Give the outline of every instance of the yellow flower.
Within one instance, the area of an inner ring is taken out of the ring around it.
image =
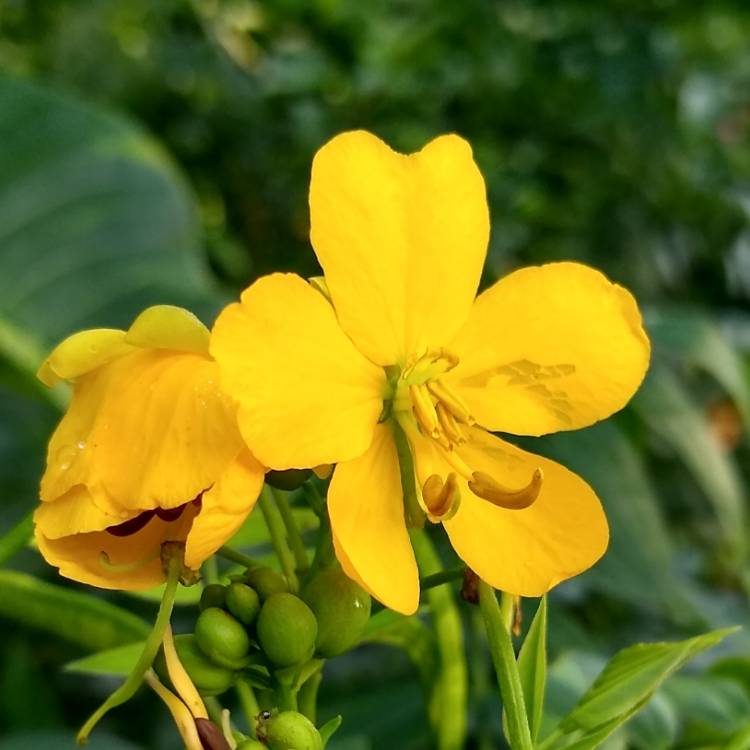
[[[47,386],[66,379],[74,384],[72,402],[49,442],[46,470],[41,481],[41,504],[35,515],[35,534],[40,551],[64,576],[106,589],[145,589],[165,580],[158,552],[163,541],[185,542],[185,564],[194,570],[237,530],[259,496],[264,470],[247,449],[237,429],[234,403],[218,388],[218,368],[208,353],[209,331],[188,311],[166,305],[146,309],[127,331],[100,329],[77,332],[58,345],[39,369],[39,377]]]
[[[516,595],[539,596],[559,582],[590,567],[605,552],[609,532],[601,505],[586,482],[560,465],[512,446],[487,430],[533,435],[586,427],[622,408],[638,387],[648,366],[650,349],[634,297],[595,270],[576,263],[556,263],[514,272],[475,297],[487,249],[489,222],[484,182],[467,143],[455,135],[442,136],[411,156],[399,154],[367,132],[348,132],[333,139],[315,155],[310,190],[311,240],[326,278],[314,288],[291,273],[261,277],[221,314],[212,333],[211,350],[220,367],[223,385],[238,402],[240,430],[260,461],[275,469],[336,463],[328,504],[337,553],[346,571],[388,607],[410,614],[418,605],[418,573],[407,530],[397,447],[400,433],[403,465],[413,462],[417,498],[431,522],[442,521],[457,554],[489,584]]]

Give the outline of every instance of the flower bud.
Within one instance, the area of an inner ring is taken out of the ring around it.
[[[202,611],[210,607],[214,607],[223,608],[225,604],[226,590],[225,586],[218,584],[211,584],[206,586],[201,594],[199,605],[200,610]]]
[[[265,482],[272,487],[281,490],[290,491],[299,488],[312,474],[312,470],[308,469],[290,469],[281,471],[273,470],[266,473],[265,478]]]
[[[247,582],[258,594],[263,601],[275,593],[288,592],[289,588],[286,579],[280,574],[271,568],[265,566],[248,569],[245,578]]]
[[[314,614],[318,623],[318,633],[316,641],[316,653],[325,658],[330,658],[343,653],[356,644],[367,624],[371,609],[371,599],[369,594],[346,575],[340,567],[333,567],[317,573],[304,590],[302,597]]]
[[[240,667],[243,657],[247,656],[250,646],[249,637],[242,624],[228,613],[221,609],[212,607],[203,611],[199,616],[195,626],[195,638],[201,650],[216,664],[231,669]]]
[[[199,647],[193,634],[182,634],[174,636],[174,643],[179,659],[189,676],[202,696],[213,696],[221,694],[235,683],[235,674],[231,670],[218,666],[208,658]],[[157,673],[162,680],[167,683],[171,682],[166,665],[163,651],[160,651],[154,665]]]
[[[264,725],[265,742],[269,750],[323,750],[323,742],[320,734],[311,721],[302,714],[294,711],[285,711],[268,719]]]
[[[261,605],[258,593],[251,587],[243,583],[236,582],[229,585],[226,591],[226,607],[232,615],[245,625],[249,626],[253,624],[257,618]]]
[[[270,596],[265,602],[258,617],[256,628],[259,643],[268,660],[278,667],[289,667],[299,664],[312,656],[317,634],[317,624],[314,614],[302,600],[292,594],[282,592]]]

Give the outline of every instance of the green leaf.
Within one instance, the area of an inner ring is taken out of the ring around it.
[[[537,611],[522,645],[518,659],[518,666],[532,739],[536,741],[542,724],[547,670],[547,599],[545,595],[540,601]]]
[[[700,368],[714,377],[725,389],[732,398],[743,417],[746,425],[750,425],[750,391],[741,359],[724,336],[715,322],[702,311],[686,309],[668,309],[649,312],[647,319],[647,327],[656,351],[674,361],[681,366],[690,365]]]
[[[146,638],[150,630],[147,624],[138,617],[105,600],[67,588],[41,581],[27,574],[9,570],[0,570],[0,617],[11,620],[24,626],[46,632],[81,647],[87,651],[99,651]]]
[[[197,214],[191,193],[167,156],[154,141],[132,123],[60,93],[0,75],[0,266],[0,353],[24,371],[35,373],[45,349],[62,337],[81,327],[126,326],[143,307],[156,302],[197,306],[199,314],[216,309],[218,299],[200,256]]]
[[[579,750],[597,747],[597,744],[587,744],[591,738],[597,738],[601,741],[642,707],[666,678],[699,653],[716,645],[737,628],[709,632],[684,641],[667,643],[639,644],[620,651],[605,667],[593,684],[573,709],[562,721],[552,736],[564,735],[551,746],[557,750],[567,748]]]
[[[678,457],[683,461],[714,506],[715,511],[735,559],[743,559],[746,549],[745,528],[746,516],[745,512],[746,494],[736,465],[730,457],[722,451],[710,432],[707,421],[677,377],[665,367],[654,365],[651,369],[645,381],[632,403],[638,413],[654,432],[673,448]]]
[[[139,641],[99,652],[68,663],[64,666],[64,670],[70,672],[97,675],[105,675],[126,677],[132,672],[143,649],[144,641]]]
[[[20,521],[4,534],[0,538],[0,565],[4,564],[26,545],[33,533],[33,511],[25,515]]]
[[[438,661],[437,674],[430,688],[428,707],[430,719],[439,750],[458,750],[464,747],[467,730],[468,679],[461,619],[451,586],[443,585],[428,589],[425,593],[429,607],[430,618],[435,632]],[[411,535],[412,543],[422,577],[437,572],[443,567],[425,531],[414,530]]]

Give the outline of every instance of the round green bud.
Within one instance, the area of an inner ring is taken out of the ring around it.
[[[204,588],[201,594],[199,605],[201,611],[211,607],[223,608],[225,604],[226,591],[226,587],[220,584],[210,584]]]
[[[263,601],[274,594],[282,592],[288,592],[289,588],[286,579],[280,574],[271,568],[265,567],[249,568],[244,578],[247,582],[258,594]]]
[[[294,711],[284,711],[270,718],[265,724],[265,742],[269,750],[323,750],[323,742],[320,734],[312,722],[306,716]]]
[[[199,616],[195,626],[195,638],[201,650],[217,665],[231,669],[239,667],[241,661],[247,654],[250,648],[250,642],[249,637],[243,625],[227,612],[221,609],[212,607],[203,611]]]
[[[261,604],[258,593],[251,587],[243,583],[236,582],[231,584],[227,587],[226,598],[226,606],[230,613],[246,626],[252,625],[255,621],[260,610]]]
[[[265,478],[265,482],[269,485],[277,489],[289,491],[299,488],[312,474],[312,470],[308,469],[290,469],[280,471],[272,470],[266,473]]]
[[[175,647],[180,661],[198,690],[204,696],[215,696],[224,692],[234,684],[236,677],[233,671],[216,665],[209,659],[198,646],[193,634],[181,634],[174,637]],[[170,682],[163,651],[160,651],[154,665],[158,675],[164,682]]]
[[[258,741],[259,740],[250,739],[242,742],[237,746],[236,750],[267,750],[267,746]]]
[[[270,596],[263,605],[256,624],[258,642],[269,661],[278,667],[290,667],[301,663],[311,657],[313,653],[317,634],[317,624],[314,614],[304,602],[293,594],[282,592]]]
[[[340,567],[333,567],[316,574],[305,588],[302,597],[314,614],[318,623],[318,633],[316,641],[316,653],[326,659],[342,654],[356,644],[363,632],[369,619],[371,610],[371,597],[364,589],[346,575]]]

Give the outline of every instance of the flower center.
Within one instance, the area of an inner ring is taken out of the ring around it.
[[[474,495],[504,509],[517,510],[529,507],[538,498],[543,480],[541,468],[535,470],[526,486],[519,488],[506,487],[489,474],[472,469],[461,456],[461,447],[471,440],[471,431],[476,423],[467,404],[441,377],[458,364],[458,357],[444,348],[422,354],[404,368],[392,382],[393,390],[390,412],[408,438],[416,464],[418,457],[414,446],[416,440],[428,438],[451,469],[445,477],[432,473],[421,485],[417,482],[420,499],[429,519],[434,522],[447,520],[456,513],[461,498],[457,477],[463,477]]]

